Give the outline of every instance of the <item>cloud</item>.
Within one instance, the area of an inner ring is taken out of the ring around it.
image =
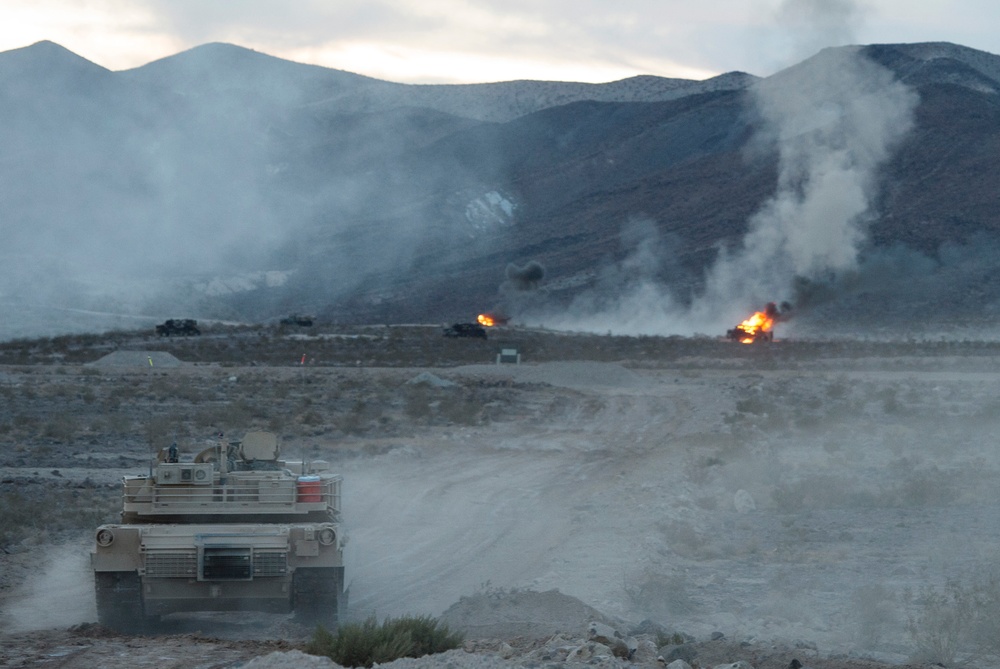
[[[948,12],[931,3],[916,4],[899,0],[709,0],[693,3],[676,0],[638,0],[610,5],[602,0],[508,1],[429,0],[418,4],[404,0],[295,0],[228,0],[222,3],[193,0],[7,0],[0,11],[0,49],[18,48],[47,38],[113,70],[129,69],[207,42],[231,42],[272,55],[412,83],[530,79],[606,81],[640,73],[698,79],[737,69],[765,76],[826,46],[858,43],[945,40],[995,52],[1000,51],[1000,41],[989,27],[997,22],[998,6],[985,0],[969,0],[960,12]]]
[[[701,79],[735,67],[737,60],[727,46],[732,42],[731,25],[737,27],[746,10],[734,0],[717,0],[711,10],[645,0],[614,8],[593,0],[580,4],[561,0],[542,3],[446,0],[413,3],[400,0],[323,2],[319,0],[299,0],[292,4],[268,0],[238,0],[208,3],[191,0],[94,0],[84,6],[65,0],[46,0],[20,4],[14,0],[0,12],[0,48],[16,48],[48,38],[112,70],[127,69],[209,42],[229,42],[277,56],[399,81],[418,82],[475,82],[518,79],[555,79],[575,81],[607,81],[644,73]]]
[[[412,3],[390,0],[371,2],[352,0],[334,3],[300,1],[289,8],[269,0],[245,0],[239,3],[205,3],[188,0],[145,0],[160,22],[191,45],[212,41],[229,41],[280,56],[397,81],[424,82],[480,82],[522,78],[579,81],[608,81],[644,73],[703,78],[719,73],[698,63],[687,64],[671,51],[685,10],[676,8],[667,13],[659,3],[646,1],[621,9],[595,4],[593,10],[563,2],[533,3],[465,2],[454,0]],[[684,58],[694,56],[696,49],[689,49]],[[660,30],[649,31],[649,25],[660,25]]]

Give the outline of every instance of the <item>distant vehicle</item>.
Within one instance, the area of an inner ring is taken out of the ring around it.
[[[769,330],[755,330],[741,325],[726,331],[726,338],[735,341],[743,343],[773,342],[773,331]]]
[[[446,337],[458,338],[459,337],[469,337],[487,339],[487,334],[484,327],[477,323],[456,323],[444,329],[443,335]]]
[[[197,326],[197,321],[192,319],[169,319],[161,324],[156,326],[155,331],[158,336],[194,336],[202,334]]]
[[[281,319],[280,324],[283,325],[290,325],[295,326],[310,327],[314,324],[314,320],[313,316],[296,314],[292,314],[287,317]]]
[[[149,474],[124,476],[122,521],[97,527],[91,558],[99,623],[125,633],[146,632],[158,616],[179,612],[250,610],[293,613],[304,622],[335,627],[347,610],[347,597],[340,516],[342,479],[324,461],[282,460],[277,434],[251,431],[239,441],[220,440],[189,461],[179,460],[176,445],[163,449],[151,465]]]

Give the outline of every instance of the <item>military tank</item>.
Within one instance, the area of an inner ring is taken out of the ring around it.
[[[280,324],[286,326],[292,326],[311,327],[314,323],[314,317],[310,315],[296,314],[290,314],[290,315],[280,320]]]
[[[129,633],[147,631],[160,616],[177,612],[250,610],[293,614],[303,622],[335,628],[346,612],[347,598],[340,517],[342,480],[322,461],[305,462],[281,459],[278,436],[267,432],[248,432],[239,442],[224,439],[197,454],[191,461],[180,461],[176,445],[163,449],[151,464],[149,475],[124,476],[122,522],[97,527],[91,558],[99,623]]]
[[[162,337],[177,336],[197,336],[201,334],[200,330],[197,326],[197,321],[193,319],[168,319],[163,323],[156,326],[155,329],[157,335]]]

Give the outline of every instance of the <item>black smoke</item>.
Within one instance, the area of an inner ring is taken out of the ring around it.
[[[506,268],[505,272],[506,278],[506,284],[509,289],[520,291],[530,291],[537,290],[545,276],[545,269],[539,262],[532,260],[522,267],[514,263],[509,263]]]

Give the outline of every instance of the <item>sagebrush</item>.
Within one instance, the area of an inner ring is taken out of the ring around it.
[[[306,649],[310,654],[327,656],[339,665],[347,667],[370,667],[404,657],[419,657],[442,652],[460,647],[464,639],[463,634],[450,632],[447,626],[439,626],[438,621],[428,616],[414,617],[388,618],[379,625],[376,617],[372,616],[360,623],[349,623],[342,626],[334,634],[320,626],[316,630]]]

